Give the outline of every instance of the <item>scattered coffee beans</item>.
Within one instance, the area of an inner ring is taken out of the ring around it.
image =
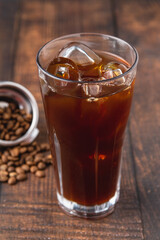
[[[41,170],[37,170],[39,171],[36,171],[35,175],[38,177],[45,177],[45,172]]]
[[[4,148],[0,149],[0,182],[8,182],[9,185],[13,185],[17,183],[19,181],[23,181],[27,179],[27,173],[32,172],[30,173],[35,174],[36,177],[42,178],[40,177],[45,177],[45,171],[44,171],[51,163],[52,165],[52,160],[51,155],[49,149],[49,145],[45,143],[39,144],[35,141],[29,145],[25,144],[21,144],[15,147]],[[5,118],[9,116],[7,115],[6,114]],[[2,112],[0,108],[0,113]],[[29,120],[29,115],[28,118]]]
[[[24,109],[20,109],[13,103],[9,103],[9,105],[8,106],[4,108],[0,108],[0,138],[1,140],[12,141],[22,136],[26,133],[29,128],[32,121],[32,114],[28,114]],[[14,149],[13,154],[12,152],[11,156],[18,156],[18,149]],[[22,153],[24,150],[25,149],[21,149]]]
[[[4,174],[2,173],[4,172],[1,172],[0,177],[0,182],[4,182],[8,181],[8,176]]]
[[[8,184],[10,185],[14,185],[16,182],[17,181],[15,176],[11,176],[8,180]]]

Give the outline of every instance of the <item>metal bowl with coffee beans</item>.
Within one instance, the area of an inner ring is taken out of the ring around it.
[[[28,89],[23,86],[19,84],[14,82],[2,81],[0,84],[0,146],[10,147],[11,146],[15,146],[21,143],[31,143],[38,135],[39,131],[37,127],[39,116],[39,112],[38,107],[36,101],[34,97]]]

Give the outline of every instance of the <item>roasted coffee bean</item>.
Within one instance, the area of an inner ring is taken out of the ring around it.
[[[31,166],[30,171],[31,173],[35,173],[38,169],[37,166]]]
[[[18,161],[19,159],[19,157],[8,156],[7,159],[13,161]]]
[[[48,154],[48,156],[47,154],[43,160],[43,162],[52,164],[52,158],[51,154]]]
[[[17,130],[19,128],[20,124],[19,122],[16,122],[13,128],[13,130]]]
[[[26,152],[27,151],[27,147],[21,147],[19,150],[20,154],[22,154]]]
[[[24,129],[22,127],[18,128],[15,132],[15,135],[21,135],[23,133]]]
[[[0,124],[0,130],[3,130],[4,129],[4,125],[2,124]]]
[[[11,177],[16,177],[17,175],[17,173],[15,172],[10,172],[9,175]]]
[[[11,129],[9,132],[10,137],[11,136],[15,135],[14,134],[14,133]]]
[[[41,150],[40,146],[37,146],[36,149],[37,153],[40,152],[41,152]]]
[[[25,154],[21,154],[21,158],[23,161],[24,164],[26,158],[28,155],[28,153],[23,153]]]
[[[14,172],[15,170],[16,169],[12,166],[10,166],[10,168],[9,166],[7,170],[10,174],[10,172]]]
[[[34,163],[37,164],[42,161],[42,157],[38,158],[40,157],[36,158],[35,156],[34,161]]]
[[[8,176],[8,172],[4,170],[1,170],[0,173],[0,175],[4,175]]]
[[[12,111],[10,107],[6,107],[5,110],[9,115],[10,113],[11,115]]]
[[[27,155],[29,156],[26,156],[25,160],[28,161],[33,161],[33,157],[31,155]]]
[[[26,172],[28,172],[30,169],[28,165],[26,164],[24,164],[20,167]]]
[[[32,161],[26,161],[26,164],[29,166],[33,166],[34,164],[34,162]]]
[[[16,178],[18,181],[22,181],[27,179],[27,175],[25,173],[22,173],[18,174]]]
[[[3,119],[8,120],[11,118],[11,114],[6,112],[3,114]]]
[[[17,139],[17,136],[13,135],[15,136],[11,136],[10,140],[13,141]]]
[[[21,115],[17,115],[17,121],[21,123],[25,120],[24,119]]]
[[[24,125],[26,131],[27,130],[28,130],[30,126],[30,124],[29,123],[25,123],[25,127]]]
[[[20,111],[21,115],[25,115],[26,113],[26,111],[24,109],[20,109]]]
[[[22,158],[18,161],[21,166],[22,164],[23,166],[24,162],[23,158]]]
[[[15,157],[19,156],[19,149],[20,148],[16,147],[10,150],[11,156]]]
[[[3,163],[7,163],[8,160],[6,155],[4,153],[2,156],[2,161]]]
[[[20,164],[20,161],[15,161],[14,164],[17,168]]]
[[[43,151],[50,150],[49,144],[45,143],[42,143],[40,146],[41,150]]]
[[[34,151],[34,147],[33,146],[29,146],[27,149],[28,152],[33,152]]]
[[[35,159],[43,159],[43,154],[41,153],[37,153],[35,157]]]
[[[40,170],[44,170],[46,168],[46,164],[43,162],[39,162],[38,165],[38,169]]]
[[[8,183],[9,185],[13,185],[16,184],[16,180],[17,181],[15,176],[13,176],[8,179]]]
[[[0,137],[1,139],[5,139],[4,138],[6,131],[5,129],[4,129],[1,134]]]
[[[31,122],[32,120],[32,115],[30,114],[26,114],[25,119],[26,121]]]
[[[1,174],[0,175],[0,182],[7,182],[8,180],[8,176]]]
[[[16,167],[16,173],[21,174],[21,173],[25,173],[25,171],[20,167]]]
[[[20,145],[21,146],[26,146],[27,148],[28,144],[29,143],[24,142],[21,142]]]
[[[35,150],[32,152],[30,152],[30,155],[34,157],[37,153],[37,151]]]
[[[17,110],[17,108],[14,112],[13,114],[12,112],[12,117],[13,119],[17,119],[17,112],[16,114]]]
[[[8,161],[8,164],[7,162],[8,167],[15,165],[14,164],[14,162],[12,161]]]
[[[9,121],[7,125],[7,129],[12,129],[14,125],[14,121],[10,120],[12,121]]]
[[[35,140],[33,143],[32,141],[32,146],[35,146],[33,147],[37,146],[37,142]]]
[[[26,123],[24,119],[23,118],[23,122],[20,123],[21,127],[24,127],[27,122]]]
[[[3,153],[3,155],[8,156],[9,156],[9,151],[5,150]]]
[[[6,141],[10,140],[10,134],[8,133],[6,133],[4,138]]]
[[[3,164],[0,166],[0,170],[2,170],[6,171],[7,169],[7,164]]]
[[[45,177],[45,172],[43,170],[39,170],[35,172],[35,176],[39,177],[42,178],[40,177]]]

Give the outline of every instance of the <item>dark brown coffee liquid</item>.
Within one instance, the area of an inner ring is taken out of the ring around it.
[[[130,86],[124,86],[122,91],[96,99],[82,98],[68,96],[54,92],[49,87],[46,93],[42,88],[46,117],[48,125],[50,143],[52,148],[52,152],[54,156],[54,165],[57,184],[59,194],[63,195],[66,199],[83,205],[90,206],[107,202],[115,195],[118,179],[122,146],[126,124],[129,114],[133,92],[134,80]],[[113,56],[106,54],[102,56],[105,63],[113,61]],[[88,68],[88,78],[93,72]],[[53,73],[51,69],[52,62],[48,68],[49,72]],[[116,59],[120,63],[124,64],[118,56]],[[112,90],[112,86],[108,89]],[[86,74],[87,66],[85,72]]]

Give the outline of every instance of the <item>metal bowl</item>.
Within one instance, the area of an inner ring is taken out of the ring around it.
[[[2,81],[1,83],[0,81],[0,107],[7,107],[9,103],[10,102],[14,102],[20,109],[24,109],[27,113],[31,113],[32,115],[32,121],[30,126],[26,133],[24,135],[13,141],[3,140],[0,139],[0,146],[5,146],[5,147],[9,146],[13,146],[17,145],[21,143],[29,143],[33,141],[37,136],[39,132],[37,126],[39,118],[39,112],[37,104],[35,99],[29,90],[27,89],[23,86],[17,83],[13,82],[6,81]]]

